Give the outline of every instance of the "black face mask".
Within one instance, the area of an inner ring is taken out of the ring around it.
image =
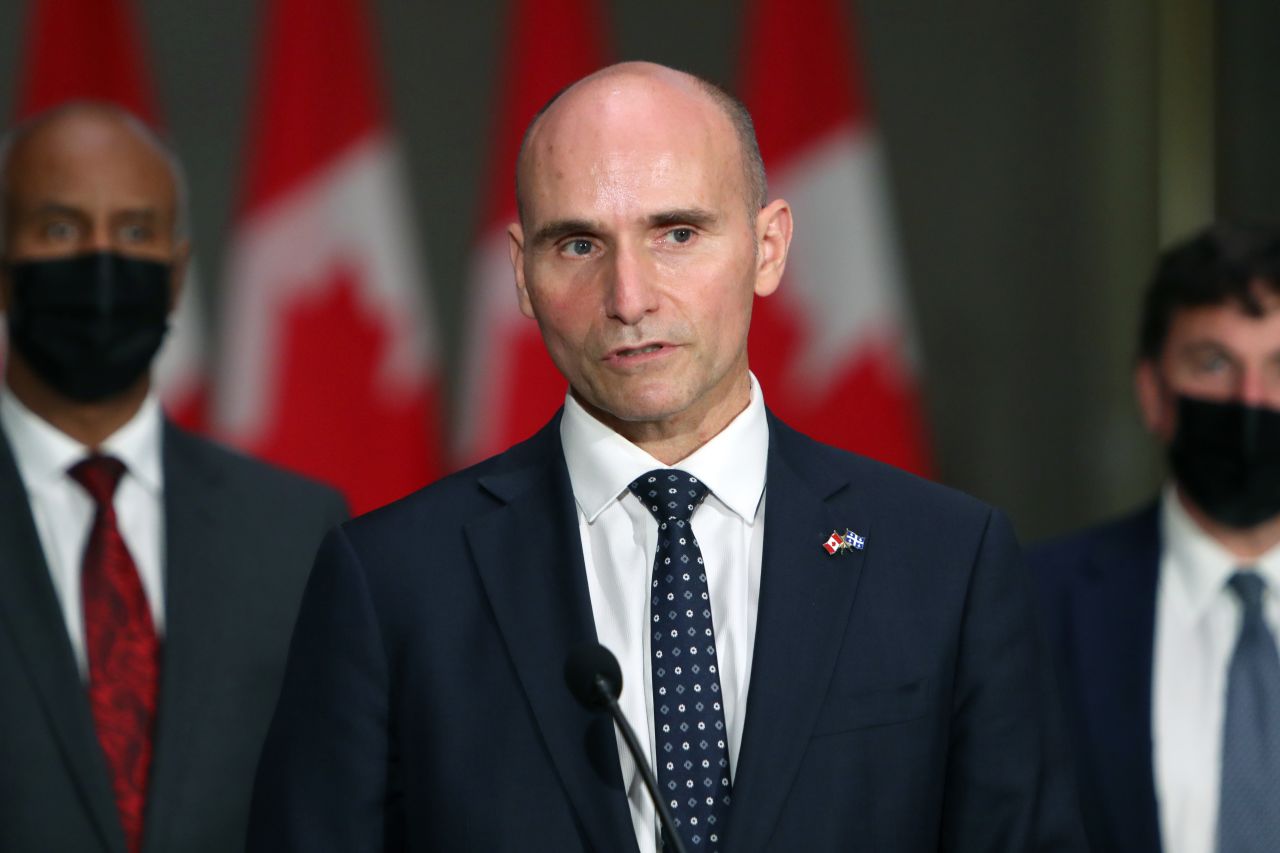
[[[1173,474],[1187,496],[1209,517],[1231,528],[1247,529],[1280,515],[1280,411],[1234,403],[1178,397],[1178,428],[1168,452]]]
[[[8,331],[11,345],[43,381],[66,397],[82,402],[98,401],[119,393],[133,385],[147,370],[167,331],[170,266],[161,262],[125,257],[115,253],[99,252],[58,259],[13,262],[8,267],[12,290],[8,316]]]

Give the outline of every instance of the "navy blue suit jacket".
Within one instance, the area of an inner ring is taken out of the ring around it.
[[[1028,555],[1040,582],[1040,593],[1076,762],[1081,808],[1092,849],[1098,853],[1160,853],[1160,845],[1152,757],[1151,698],[1156,588],[1160,555],[1160,538],[1157,505],[1151,505],[1132,515],[1038,547]]]
[[[248,846],[255,851],[609,851],[636,850],[611,722],[580,707],[564,684],[563,667],[569,649],[595,636],[575,511],[556,418],[532,440],[338,529],[323,546],[303,601],[281,699],[259,770]],[[1070,782],[1061,764],[1048,673],[1034,621],[1033,586],[1005,518],[976,501],[876,463],[810,441],[771,418],[763,565],[752,674],[726,843],[729,851],[1007,851],[1084,849]],[[848,527],[865,536],[866,550],[831,557],[821,547],[832,529]]]

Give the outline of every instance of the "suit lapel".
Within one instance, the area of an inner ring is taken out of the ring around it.
[[[0,619],[13,641],[85,805],[105,848],[123,853],[124,838],[89,706],[59,605],[22,482],[7,441],[0,434],[0,555],[4,555],[4,565],[0,567]]]
[[[181,797],[186,748],[199,734],[195,728],[207,676],[220,670],[215,659],[224,646],[218,633],[236,624],[235,614],[226,611],[233,604],[220,592],[218,567],[235,558],[226,550],[242,536],[222,522],[217,511],[221,483],[215,468],[204,464],[195,442],[166,422],[163,439],[165,554],[165,631],[162,648],[161,682],[146,826],[147,849],[161,849],[168,834],[165,827]]]
[[[865,559],[860,549],[830,556],[820,545],[833,530],[851,526],[866,538],[869,522],[865,514],[837,518],[825,501],[848,485],[815,461],[810,464],[801,440],[771,417],[761,586],[747,710],[729,820],[728,845],[736,853],[760,849],[766,842],[794,778],[828,687]]]
[[[1159,839],[1152,756],[1152,678],[1156,589],[1159,555],[1157,509],[1152,507],[1124,528],[1124,534],[1111,537],[1094,554],[1090,575],[1078,590],[1079,601],[1072,607],[1074,659],[1068,663],[1080,695],[1090,765],[1094,768],[1096,784],[1104,791],[1100,803],[1111,812],[1105,816],[1118,850],[1159,850]]]
[[[566,686],[563,673],[566,656],[575,645],[596,640],[572,493],[560,446],[557,418],[533,440],[542,452],[526,466],[510,472],[481,478],[480,484],[505,505],[467,524],[466,534],[495,617],[550,756],[593,849],[614,851],[637,850],[622,779],[613,727],[606,717],[589,712],[578,704]]]

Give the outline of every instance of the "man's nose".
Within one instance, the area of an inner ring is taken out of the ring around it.
[[[1264,365],[1251,365],[1243,371],[1239,393],[1239,401],[1248,406],[1263,406],[1273,408],[1280,408],[1280,380],[1276,377],[1274,369],[1268,371]]]
[[[627,325],[634,325],[657,307],[657,292],[653,282],[652,271],[646,263],[642,253],[626,247],[619,247],[614,254],[606,295],[606,310],[609,316]]]
[[[83,251],[100,252],[109,252],[115,248],[110,227],[108,223],[95,223],[90,226],[85,235]]]

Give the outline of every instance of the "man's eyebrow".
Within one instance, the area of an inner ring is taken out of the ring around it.
[[[27,212],[28,215],[40,216],[84,216],[83,212],[76,206],[54,201],[45,201],[31,208]]]
[[[701,208],[680,208],[655,213],[649,217],[649,228],[659,228],[686,225],[701,228],[710,228],[716,225],[720,220],[720,216],[712,211]]]
[[[1197,339],[1185,343],[1181,349],[1181,354],[1192,356],[1199,356],[1209,353],[1221,353],[1234,360],[1235,356],[1231,349],[1222,342],[1211,339]]]
[[[562,220],[554,220],[544,225],[535,232],[530,243],[532,248],[537,249],[556,242],[565,237],[576,234],[589,234],[597,232],[597,226],[590,221],[579,219],[564,219]]]

